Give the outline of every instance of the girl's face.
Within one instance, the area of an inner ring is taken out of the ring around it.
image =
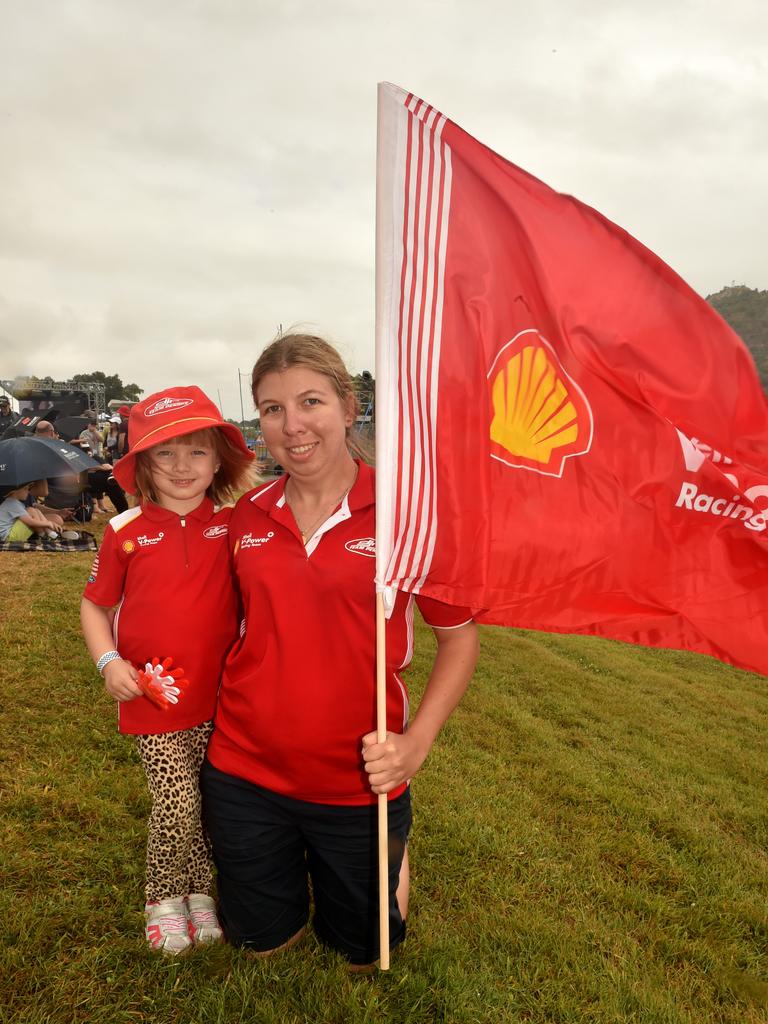
[[[212,443],[189,442],[182,436],[152,447],[147,452],[152,483],[160,506],[182,515],[192,511],[202,502],[219,466],[215,447]]]
[[[267,373],[258,385],[257,400],[264,441],[273,457],[292,475],[302,478],[320,479],[325,475],[333,475],[351,461],[346,442],[346,430],[354,423],[353,401],[344,406],[328,377],[304,366],[293,366],[283,371]]]

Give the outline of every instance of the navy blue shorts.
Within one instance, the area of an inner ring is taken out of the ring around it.
[[[229,942],[263,952],[281,946],[307,923],[309,916],[309,877],[312,882],[315,932],[322,941],[343,953],[352,964],[367,964],[379,959],[377,836],[377,805],[343,806],[312,803],[289,798],[215,769],[206,759],[201,774],[204,822],[210,837],[217,871],[221,921]],[[394,899],[411,819],[410,790],[388,802],[389,841],[390,948],[397,946],[405,938],[405,924]]]

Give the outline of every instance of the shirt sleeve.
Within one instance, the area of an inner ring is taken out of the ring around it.
[[[426,624],[434,628],[454,628],[473,621],[472,611],[469,607],[449,605],[422,595],[416,595],[415,600],[421,614]]]
[[[98,553],[93,562],[83,594],[87,599],[100,606],[111,608],[117,604],[123,596],[127,564],[120,556],[120,549],[115,531],[109,525],[106,530]]]

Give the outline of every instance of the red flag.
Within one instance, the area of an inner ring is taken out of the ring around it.
[[[768,675],[768,407],[749,352],[723,320],[660,259],[596,211],[553,190],[485,147],[424,102],[389,84],[380,87],[377,209],[377,584],[380,590],[402,589],[477,608],[479,621],[556,632],[593,634],[641,644],[698,651]]]

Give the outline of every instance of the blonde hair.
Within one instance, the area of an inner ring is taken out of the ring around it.
[[[182,442],[213,447],[219,467],[205,493],[217,505],[227,504],[234,500],[237,492],[249,489],[254,483],[252,460],[239,448],[232,443],[223,430],[213,427],[175,436],[164,444],[173,444]],[[151,501],[159,505],[158,497],[152,479],[152,468],[148,451],[136,452],[134,493],[140,501]]]
[[[257,391],[261,380],[269,373],[280,372],[295,366],[303,366],[329,379],[344,409],[351,408],[355,420],[360,412],[359,402],[353,388],[352,378],[337,350],[322,337],[300,333],[290,333],[276,338],[265,348],[254,365],[251,378],[251,386],[254,403],[258,406]],[[373,459],[370,446],[353,424],[346,431],[347,446],[351,454],[369,462]]]

